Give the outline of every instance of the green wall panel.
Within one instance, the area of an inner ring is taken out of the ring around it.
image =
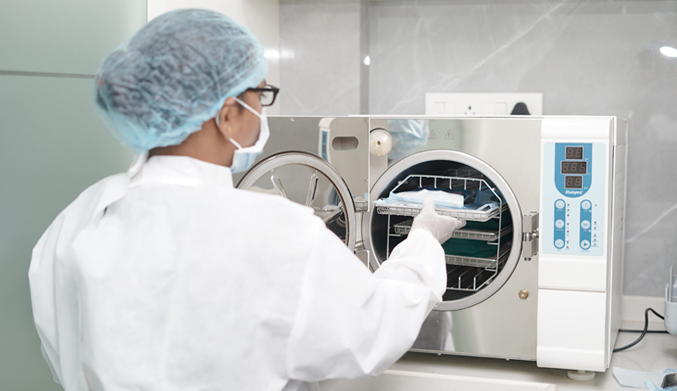
[[[32,248],[57,214],[64,208],[83,190],[103,177],[126,170],[132,158],[131,152],[121,146],[107,131],[98,117],[92,101],[92,80],[34,77],[0,76],[0,224],[0,338],[0,390],[41,390],[60,389],[52,381],[48,368],[41,355],[39,340],[33,323],[27,277]]]
[[[83,74],[93,75],[106,54],[128,38],[146,22],[146,1],[140,0],[72,0],[60,1],[38,0],[7,0],[0,3],[0,71],[20,71]]]
[[[47,365],[41,355],[39,339],[33,323],[27,276],[32,248],[53,219],[83,190],[103,177],[126,170],[132,158],[131,152],[121,146],[107,131],[98,117],[92,99],[93,80],[64,78],[0,76],[0,315],[0,389],[16,391],[45,391],[62,389],[53,382]]]
[[[93,75],[105,55],[146,23],[146,0],[70,0],[64,1],[26,0],[0,2],[0,135],[0,390],[27,391],[48,391],[61,389],[53,380],[40,351],[40,342],[33,323],[27,275],[32,248],[56,215],[84,189],[105,176],[125,170],[131,160],[131,153],[117,143],[101,124],[92,103],[93,78],[73,78],[68,75]],[[34,72],[62,74],[57,77],[31,77]],[[29,76],[7,76],[12,71]]]

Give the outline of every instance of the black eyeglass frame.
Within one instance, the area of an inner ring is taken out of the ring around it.
[[[273,98],[270,104],[262,104],[262,106],[271,106],[273,105],[280,90],[279,88],[271,85],[266,84],[262,87],[253,88],[249,88],[245,91],[260,92],[273,92]]]

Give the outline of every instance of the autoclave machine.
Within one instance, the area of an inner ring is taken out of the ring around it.
[[[625,191],[627,122],[614,117],[445,117],[415,116],[407,117],[359,116],[351,117],[269,117],[271,137],[256,166],[235,178],[240,188],[281,195],[309,207],[374,271],[405,237],[421,205],[405,201],[392,201],[394,195],[436,189],[462,196],[462,207],[452,209],[437,207],[438,213],[455,216],[468,221],[444,246],[447,265],[447,289],[442,301],[426,320],[413,347],[414,351],[536,361],[540,367],[604,372],[609,365],[620,322]]]

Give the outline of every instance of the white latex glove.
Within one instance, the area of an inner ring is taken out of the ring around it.
[[[443,243],[449,239],[455,230],[465,226],[465,221],[452,217],[439,215],[435,210],[435,204],[432,198],[429,197],[424,201],[422,211],[414,218],[411,229],[411,233],[415,230],[425,230],[429,232],[441,243]]]

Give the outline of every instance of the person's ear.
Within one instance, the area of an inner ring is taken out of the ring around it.
[[[237,102],[231,97],[227,98],[218,115],[218,120],[216,123],[217,128],[222,135],[228,140],[232,137],[232,133],[231,122],[233,122],[235,112],[237,112]]]

